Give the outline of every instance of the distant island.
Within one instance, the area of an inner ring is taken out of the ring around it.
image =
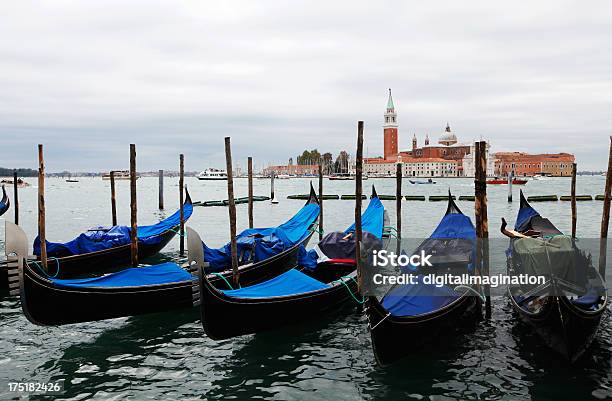
[[[16,168],[17,173],[18,177],[37,177],[38,175],[38,171],[36,170],[25,168],[18,168],[17,170]],[[15,169],[12,169],[0,167],[0,176],[5,177],[12,177],[15,170]]]

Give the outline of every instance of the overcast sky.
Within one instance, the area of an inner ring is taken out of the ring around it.
[[[36,143],[45,143],[47,170],[99,171],[128,166],[129,142],[137,143],[139,170],[177,169],[179,152],[185,153],[187,170],[224,166],[223,136],[231,136],[234,160],[244,165],[247,156],[253,156],[256,167],[285,161],[308,147],[337,154],[343,148],[354,154],[357,120],[365,120],[367,155],[382,154],[382,122],[388,87],[392,88],[399,121],[400,149],[410,148],[413,132],[422,141],[426,133],[435,140],[448,121],[461,142],[485,137],[492,143],[493,151],[574,152],[580,169],[605,169],[612,126],[612,3],[605,1],[476,2],[340,1],[73,1],[29,2],[20,0],[3,3],[0,15],[0,167],[36,167]]]

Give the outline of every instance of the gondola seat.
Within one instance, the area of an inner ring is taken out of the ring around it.
[[[68,288],[93,288],[100,287],[107,288],[130,287],[139,287],[149,285],[156,285],[183,282],[192,280],[193,276],[174,262],[170,262],[139,268],[131,268],[114,273],[98,277],[78,279],[51,279],[56,285]]]
[[[329,285],[321,282],[295,269],[292,269],[268,281],[247,287],[233,290],[224,290],[223,293],[228,296],[239,298],[259,298],[278,297],[303,293],[324,289],[329,287]]]

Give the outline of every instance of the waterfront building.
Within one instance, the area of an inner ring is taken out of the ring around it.
[[[495,159],[495,174],[499,176],[507,176],[510,171],[514,171],[514,176],[528,176],[539,175],[562,176],[571,176],[572,172],[572,165],[575,160],[574,155],[567,153],[545,154],[530,154],[522,152],[499,152],[494,154]]]
[[[277,175],[306,176],[318,175],[318,163],[313,165],[281,165],[269,166],[263,169],[263,175],[268,176],[273,172]]]
[[[390,88],[384,117],[383,134],[384,153],[382,158],[364,158],[364,169],[366,173],[370,172],[374,175],[384,175],[395,174],[395,167],[389,167],[399,162],[406,164],[405,175],[410,176],[437,176],[444,177],[453,176],[457,177],[468,176],[474,176],[475,170],[475,141],[469,144],[459,143],[457,137],[448,123],[435,144],[430,143],[429,134],[425,136],[424,146],[420,147],[415,133],[412,139],[412,146],[410,150],[400,151],[398,144],[398,126],[397,114],[392,96]],[[494,169],[494,164],[489,152],[490,146],[487,142],[486,150],[488,163],[487,168],[487,174],[492,176]]]

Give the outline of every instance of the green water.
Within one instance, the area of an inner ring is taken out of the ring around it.
[[[517,322],[506,297],[494,298],[492,318],[480,324],[475,330],[417,351],[411,358],[383,370],[375,365],[366,324],[358,306],[348,305],[338,313],[281,330],[216,342],[205,337],[195,311],[176,312],[59,327],[36,327],[24,318],[17,301],[0,291],[0,399],[11,399],[6,381],[65,381],[65,391],[58,399],[160,399],[381,400],[418,399],[443,400],[495,399],[504,400],[572,400],[609,399],[612,395],[612,327],[608,310],[601,328],[587,355],[571,367],[541,344],[529,330]],[[110,224],[109,182],[85,177],[76,184],[57,179],[47,180],[47,239],[65,242],[89,227]],[[264,201],[255,204],[255,226],[278,225],[302,207],[303,201],[285,200],[288,194],[308,193],[308,179],[276,180],[277,206]],[[150,224],[170,214],[179,206],[177,180],[166,178],[165,211],[157,211],[157,178],[143,178],[138,181],[139,223]],[[425,237],[431,232],[445,211],[445,202],[403,202],[402,214],[404,237]],[[209,245],[222,245],[229,236],[227,208],[196,208],[189,223]],[[518,191],[514,192],[515,202],[508,204],[506,186],[488,187],[491,237],[500,237],[498,229],[502,215],[512,224],[518,208]],[[449,187],[455,195],[473,195],[473,182],[469,179],[445,179],[434,185],[404,185],[403,194],[444,195]],[[325,231],[342,230],[352,223],[354,201],[325,201]],[[578,237],[598,236],[602,202],[578,202]],[[20,190],[21,224],[31,240],[36,234],[36,187]],[[190,177],[187,181],[193,200],[225,199],[226,182],[200,182]],[[570,202],[544,202],[534,206],[564,231],[570,231]],[[563,179],[530,182],[523,187],[528,195],[569,194],[569,180]],[[129,224],[129,183],[117,182],[119,224]],[[604,177],[578,177],[578,194],[602,194]],[[325,193],[349,194],[354,192],[354,182],[325,181]],[[370,179],[363,185],[375,184],[379,194],[395,194],[394,180]],[[174,239],[157,259],[178,260],[178,240]],[[238,205],[238,230],[247,227],[246,205]],[[268,195],[268,180],[255,180],[255,195]],[[237,179],[236,196],[246,196],[246,180]],[[473,202],[457,202],[464,212],[473,217]],[[383,201],[393,222],[395,201]],[[3,253],[4,225],[0,223],[0,253]],[[12,208],[3,218],[12,220]]]

